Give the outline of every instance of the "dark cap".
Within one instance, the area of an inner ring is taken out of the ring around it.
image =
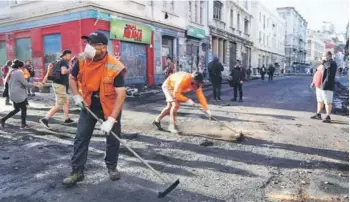
[[[103,33],[99,32],[94,32],[92,33],[87,36],[82,36],[81,39],[86,39],[89,43],[94,44],[101,43],[105,45],[109,44],[108,43],[108,39]]]
[[[60,57],[62,57],[68,54],[72,54],[72,51],[67,49],[66,51],[65,49]]]

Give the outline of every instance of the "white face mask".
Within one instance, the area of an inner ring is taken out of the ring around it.
[[[85,47],[84,52],[86,57],[92,59],[94,58],[96,53],[96,49],[92,46],[89,44],[88,43]]]

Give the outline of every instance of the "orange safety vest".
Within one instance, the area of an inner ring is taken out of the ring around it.
[[[183,72],[177,72],[172,74],[167,78],[165,82],[170,92],[172,92],[173,97],[178,101],[182,102],[186,102],[190,99],[186,97],[181,93],[185,93],[190,91],[195,90],[192,85],[192,75],[191,73]],[[202,90],[202,86],[201,86],[195,91],[198,99],[203,108],[207,111],[208,107],[207,101],[204,95]]]
[[[24,76],[24,77],[27,81],[28,78],[30,78],[30,74],[28,70],[25,68],[21,68],[20,68],[22,72],[23,70]]]
[[[99,91],[100,100],[104,114],[106,119],[110,116],[113,110],[114,103],[116,99],[116,94],[114,84],[114,79],[121,71],[125,69],[124,65],[112,55],[108,54],[105,58],[100,61],[93,61],[82,56],[79,57],[79,72],[77,78],[79,90],[83,98],[90,108],[91,104],[91,97],[93,92]]]

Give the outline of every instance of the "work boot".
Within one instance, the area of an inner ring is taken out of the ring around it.
[[[321,114],[317,113],[317,114],[309,118],[314,119],[321,120],[322,119]]]
[[[176,128],[176,126],[172,124],[171,123],[168,127],[168,131],[175,134],[178,134],[179,132]]]
[[[231,99],[231,101],[236,102],[237,100],[238,99],[235,98]]]
[[[240,100],[239,98],[239,102],[243,102],[243,101],[242,97]]]
[[[331,119],[329,115],[327,115],[327,116],[323,121],[323,123],[331,123]]]
[[[84,178],[84,174],[81,172],[73,171],[70,176],[66,177],[63,181],[62,184],[68,187],[74,186],[77,182],[78,182],[82,181]]]
[[[121,177],[121,176],[118,170],[116,169],[118,168],[112,167],[114,168],[110,167],[108,168],[108,172],[110,180],[115,181],[120,179]]]
[[[153,125],[157,127],[158,130],[162,130],[162,128],[160,122],[161,121],[156,121],[155,119],[152,123]]]

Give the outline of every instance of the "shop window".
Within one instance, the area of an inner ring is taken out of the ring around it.
[[[21,39],[16,39],[16,58],[22,61],[28,60],[32,60],[32,56],[31,39],[29,38],[19,38]]]
[[[48,63],[50,63],[58,59],[59,59],[60,56],[62,52],[61,43],[61,35],[59,34],[54,34],[50,35],[46,35],[43,37],[44,51],[44,58],[45,68],[47,68]]]
[[[214,3],[214,7],[213,9],[214,13],[213,18],[217,20],[221,20],[222,10],[222,3],[218,1],[215,1]]]
[[[6,63],[7,59],[7,56],[6,45],[5,41],[1,41],[0,44],[0,66],[2,66]],[[2,71],[0,71],[0,76],[2,76]]]

